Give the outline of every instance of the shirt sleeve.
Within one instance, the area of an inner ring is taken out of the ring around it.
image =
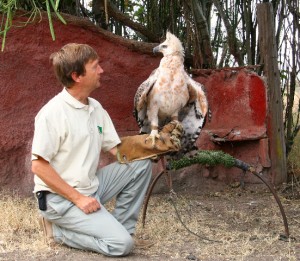
[[[104,118],[103,135],[102,150],[104,151],[108,151],[119,144],[120,143],[121,143],[120,139],[116,131],[113,123],[111,119],[106,110],[104,110]]]
[[[32,155],[31,159],[34,160],[39,156],[50,162],[51,160],[57,152],[59,147],[59,138],[55,130],[51,125],[47,119],[47,118],[42,115],[38,115],[35,119],[35,127],[33,140],[32,145]]]

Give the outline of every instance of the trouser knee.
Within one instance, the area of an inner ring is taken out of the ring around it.
[[[117,247],[118,249],[117,254],[118,252],[117,256],[125,256],[129,254],[132,251],[134,244],[133,238],[131,236],[127,236],[129,237],[119,238],[120,241]]]

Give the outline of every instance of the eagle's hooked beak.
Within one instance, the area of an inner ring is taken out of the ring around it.
[[[153,53],[161,52],[160,51],[160,46],[157,46],[153,48]]]

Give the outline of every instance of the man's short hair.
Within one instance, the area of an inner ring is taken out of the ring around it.
[[[73,71],[79,75],[85,75],[85,66],[90,60],[93,61],[99,58],[97,53],[93,48],[86,44],[71,43],[64,46],[57,52],[50,54],[50,60],[52,63],[56,77],[65,87],[71,87],[74,83],[72,76]]]

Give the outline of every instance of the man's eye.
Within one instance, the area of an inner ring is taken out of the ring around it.
[[[167,45],[162,45],[162,48],[167,48]]]

